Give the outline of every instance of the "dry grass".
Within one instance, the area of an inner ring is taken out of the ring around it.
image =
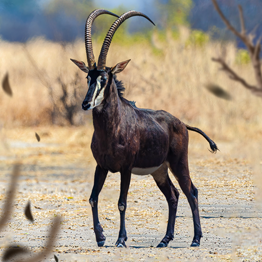
[[[211,57],[218,54],[220,47],[219,43],[209,42],[201,47],[185,45],[190,33],[187,29],[180,29],[180,39],[175,40],[167,34],[166,41],[160,41],[157,34],[152,37],[152,47],[139,43],[135,43],[129,46],[122,46],[113,42],[110,49],[107,61],[108,66],[112,66],[118,62],[131,58],[131,62],[126,69],[118,77],[124,81],[127,90],[125,95],[127,99],[136,101],[138,107],[161,109],[168,111],[183,121],[194,126],[198,126],[212,136],[217,138],[230,140],[236,137],[245,136],[256,138],[262,134],[262,112],[258,109],[261,104],[261,98],[257,98],[238,84],[228,79],[224,72],[220,72],[217,65],[211,61]],[[56,98],[58,101],[61,90],[57,82],[59,75],[65,83],[70,83],[79,69],[68,59],[86,60],[84,42],[80,41],[70,44],[62,45],[41,39],[34,39],[24,45],[15,43],[0,42],[0,50],[1,54],[0,69],[2,77],[8,70],[14,95],[11,99],[2,93],[0,100],[1,107],[0,116],[0,124],[4,127],[42,125],[51,124],[50,111],[52,107],[47,88],[41,82],[27,56],[24,47],[29,51],[30,55],[34,58],[43,78],[52,84]],[[240,74],[251,82],[254,78],[251,65],[235,65],[236,49],[232,44],[226,44],[227,59]],[[233,101],[222,100],[209,93],[204,86],[209,83],[214,83],[219,85],[233,96]],[[87,89],[86,85],[85,74],[80,72],[82,79],[80,87],[83,98]],[[78,119],[86,119],[85,122],[89,124],[91,119],[79,110]],[[97,59],[101,43],[94,42],[94,49]]]

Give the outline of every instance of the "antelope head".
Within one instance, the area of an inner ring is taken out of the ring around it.
[[[88,67],[82,62],[72,59],[70,60],[73,62],[83,71],[87,74],[87,78],[88,90],[82,105],[83,110],[89,110],[94,108],[102,104],[105,99],[106,94],[105,90],[111,85],[114,75],[123,71],[131,59],[118,63],[112,67],[106,67],[106,59],[109,48],[113,37],[116,31],[121,24],[127,19],[133,16],[142,16],[149,20],[153,25],[154,23],[147,16],[142,13],[135,11],[131,11],[127,12],[122,15],[113,23],[108,32],[104,40],[99,57],[98,61],[98,65],[96,67],[95,59],[93,53],[91,35],[91,26],[94,20],[98,15],[103,14],[110,14],[118,17],[118,16],[108,11],[99,9],[92,12],[87,19],[86,23],[85,38],[86,51],[87,55]]]

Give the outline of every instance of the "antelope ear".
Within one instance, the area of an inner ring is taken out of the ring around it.
[[[77,65],[80,69],[86,73],[90,72],[89,71],[88,67],[86,67],[85,63],[81,61],[73,60],[75,59],[70,59],[71,61]]]
[[[116,74],[122,72],[125,68],[131,59],[124,61],[117,64],[113,67],[111,68],[111,72],[112,74]]]

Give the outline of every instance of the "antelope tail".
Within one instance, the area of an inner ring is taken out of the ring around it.
[[[214,141],[213,141],[201,130],[197,128],[189,126],[190,125],[185,124],[188,130],[196,132],[200,134],[209,142],[211,150],[213,151],[210,151],[214,153],[218,150],[220,150],[217,147],[217,146]]]

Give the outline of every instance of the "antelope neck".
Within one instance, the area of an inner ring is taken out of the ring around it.
[[[111,85],[107,87],[107,90],[105,90],[105,98],[101,105],[98,107],[102,107],[100,108],[94,108],[93,111],[93,117],[94,129],[99,132],[101,129],[105,131],[108,136],[108,132],[113,131],[116,129],[119,124],[121,120],[122,101],[118,95],[118,93],[116,85],[114,80],[112,79]],[[102,117],[102,122],[101,120]]]

